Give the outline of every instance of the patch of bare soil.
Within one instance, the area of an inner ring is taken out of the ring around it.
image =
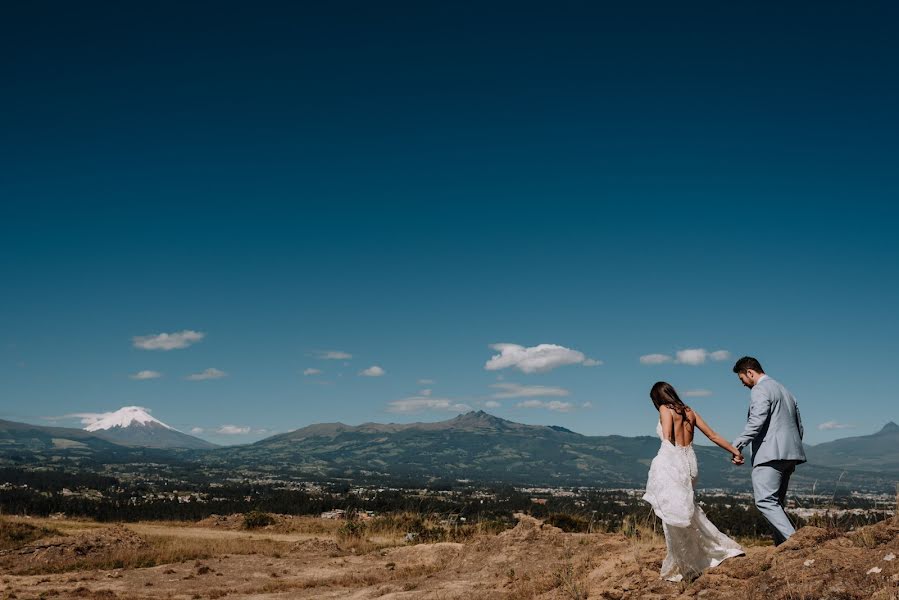
[[[341,549],[338,543],[334,540],[318,538],[312,538],[296,542],[291,548],[291,552],[311,554],[337,554],[341,553]]]
[[[899,542],[899,521],[891,519],[847,534],[843,534],[814,527],[804,527],[787,542],[776,549],[770,548],[750,555],[748,559],[727,561],[719,567],[709,571],[693,583],[683,596],[687,597],[699,596],[710,600],[733,598],[737,594],[749,600],[815,600],[824,598],[838,600],[896,600],[899,596]]]
[[[808,526],[782,547],[763,546],[747,548],[747,556],[731,559],[692,582],[676,584],[659,580],[659,570],[665,551],[663,538],[648,531],[636,536],[567,533],[521,514],[515,528],[496,535],[482,535],[461,543],[439,543],[380,547],[324,537],[277,543],[268,550],[242,554],[230,553],[144,568],[86,570],[64,573],[0,577],[0,598],[126,598],[135,600],[212,598],[269,599],[505,600],[661,599],[834,600],[899,600],[899,521],[886,521],[845,535]],[[67,560],[78,546],[90,552],[106,543],[152,543],[121,527],[112,527],[89,543],[86,533],[79,542],[51,554],[49,543],[26,546],[43,560]],[[191,528],[171,526],[168,535],[177,536]],[[238,531],[222,532],[230,541]]]

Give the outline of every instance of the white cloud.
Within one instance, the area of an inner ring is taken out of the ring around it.
[[[195,343],[200,341],[205,337],[205,333],[191,330],[185,330],[180,332],[153,334],[142,336],[134,336],[132,339],[134,347],[147,350],[161,350],[165,351],[185,348]]]
[[[193,381],[216,379],[224,377],[228,374],[223,371],[215,368],[208,368],[201,372],[189,375],[185,379]]]
[[[680,394],[685,397],[706,397],[714,395],[711,390],[703,389],[694,389],[692,390],[687,390]]]
[[[543,408],[549,410],[561,412],[567,412],[573,409],[573,404],[569,402],[553,400],[554,401],[545,401],[532,399],[520,402],[515,406],[519,408]]]
[[[470,405],[455,402],[449,399],[427,397],[425,396],[416,396],[389,402],[387,409],[389,412],[400,413],[407,413],[420,412],[424,410],[435,410],[461,412],[465,412],[471,410]]]
[[[510,382],[491,384],[489,387],[500,390],[492,395],[493,398],[501,399],[508,398],[533,397],[560,396],[569,396],[569,391],[563,388],[537,385],[522,385]]]
[[[132,379],[137,380],[145,380],[158,378],[162,376],[160,372],[149,370],[143,370],[128,376]]]
[[[419,385],[432,385],[436,382],[435,381],[431,379],[419,379],[418,382]]]
[[[200,427],[193,427],[190,429],[190,433],[194,435],[199,435],[204,433],[204,428]]]
[[[725,350],[719,350],[712,352],[708,352],[702,348],[696,349],[687,349],[676,352],[677,359],[677,363],[695,366],[705,363],[708,358],[717,361],[727,360],[731,354]]]
[[[593,406],[592,403],[593,402],[587,401],[583,403],[582,403],[581,407],[584,408],[590,408]]]
[[[485,402],[484,406],[487,408],[497,408],[501,407],[501,403],[498,402],[494,400],[489,400]]]
[[[317,375],[322,373],[322,371],[318,369],[312,368],[308,368],[303,371],[303,375],[306,376]]]
[[[585,360],[584,359],[583,366],[593,367],[591,366],[599,366],[603,364],[603,361],[590,358],[589,358]]]
[[[314,353],[315,357],[319,359],[328,360],[347,360],[352,358],[352,354],[341,351],[332,350],[328,351],[318,351]]]
[[[676,356],[676,362],[680,364],[685,364],[695,366],[702,364],[706,361],[708,354],[707,350],[699,348],[701,349],[688,349],[677,351]]]
[[[671,356],[663,354],[650,354],[641,356],[639,360],[641,364],[649,365],[653,365],[667,363],[672,361],[673,359]]]
[[[485,363],[485,370],[498,370],[513,367],[525,373],[539,373],[546,372],[564,365],[581,364],[589,366],[595,366],[601,362],[588,358],[581,352],[553,344],[542,344],[532,347],[525,347],[520,345],[507,343],[490,344],[490,348],[500,352]]]
[[[76,418],[80,419],[81,424],[86,426],[91,425],[113,414],[111,412],[107,412],[105,413],[73,413],[64,415],[59,419],[65,419]]]
[[[217,434],[226,435],[242,435],[250,433],[251,428],[248,426],[222,425],[219,429],[215,430]]]
[[[818,430],[828,430],[851,429],[857,427],[852,424],[841,423],[836,421],[828,421],[818,425]]]
[[[418,390],[420,391],[418,392],[420,396],[431,396],[433,390],[425,388],[427,389]]]
[[[704,364],[707,360],[720,361],[726,360],[730,357],[730,353],[725,350],[718,350],[713,352],[709,352],[703,348],[677,350],[675,357],[665,354],[649,354],[640,357],[640,363],[648,365],[654,365],[672,362],[694,366]]]
[[[385,375],[385,370],[379,366],[374,365],[359,372],[359,376],[375,377],[379,377]]]

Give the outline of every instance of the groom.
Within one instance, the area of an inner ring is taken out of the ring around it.
[[[796,465],[806,461],[802,440],[804,431],[795,399],[783,385],[766,375],[759,361],[751,356],[738,359],[733,368],[743,385],[751,389],[751,397],[747,422],[743,432],[734,440],[733,445],[739,450],[752,443],[752,481],[756,505],[768,522],[772,530],[775,546],[787,540],[795,531],[784,509],[789,480]],[[741,460],[735,459],[735,464],[742,464]]]

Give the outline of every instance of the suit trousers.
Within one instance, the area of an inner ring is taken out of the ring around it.
[[[775,460],[753,466],[751,478],[753,485],[755,503],[757,507],[768,522],[771,529],[775,545],[779,545],[788,539],[796,531],[784,510],[789,480],[795,468],[795,462],[791,460]]]

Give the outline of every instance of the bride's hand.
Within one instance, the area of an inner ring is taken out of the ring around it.
[[[733,454],[731,460],[734,465],[740,465],[744,464],[744,459],[742,455],[743,454]]]

